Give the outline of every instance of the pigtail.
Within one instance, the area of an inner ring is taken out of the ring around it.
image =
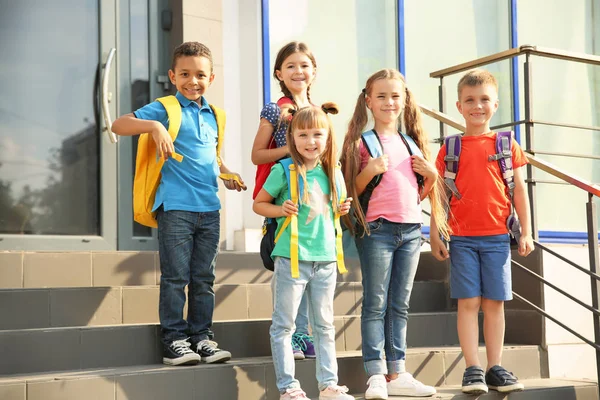
[[[324,112],[329,123],[328,132],[328,139],[325,151],[321,160],[323,169],[328,177],[329,183],[331,204],[334,213],[339,213],[340,209],[340,194],[337,189],[336,180],[337,154],[337,148],[334,130],[331,122],[327,114],[337,115],[339,111],[339,108],[336,103],[330,102],[326,102],[321,105],[321,110]]]
[[[356,178],[359,173],[361,160],[359,147],[362,133],[368,122],[368,117],[366,101],[367,90],[363,89],[358,97],[353,115],[349,123],[348,130],[345,136],[340,160],[342,165],[342,170],[345,178],[348,195],[354,199],[351,212],[342,218],[343,222],[353,235],[355,232],[355,223],[363,227],[363,232],[368,232],[365,216],[358,200],[358,195],[355,184]],[[369,79],[366,86],[369,88],[373,80]]]
[[[416,143],[423,154],[425,160],[431,161],[431,155],[428,144],[429,143],[428,136],[422,125],[421,111],[415,100],[413,95],[407,87],[405,90],[405,105],[403,113],[404,121],[404,127],[407,133]],[[445,194],[444,183],[443,179],[439,177],[438,178],[428,194],[428,198],[431,206],[431,213],[436,223],[439,232],[445,239],[449,239],[449,233],[448,218],[445,205],[447,201]]]

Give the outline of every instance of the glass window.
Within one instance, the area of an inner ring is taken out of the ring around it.
[[[99,235],[99,157],[98,112],[94,110],[98,80],[99,50],[98,0],[57,0],[50,3],[40,0],[26,0],[22,1],[0,0],[0,85],[2,92],[0,99],[0,234]]]
[[[560,123],[600,126],[600,67],[585,64],[532,56],[532,119]],[[520,45],[528,44],[566,51],[600,55],[600,10],[595,0],[585,0],[567,3],[560,0],[518,0],[518,37]],[[537,187],[538,229],[553,231],[586,231],[585,203],[587,199],[584,192],[573,187],[539,183]],[[540,125],[535,125],[533,149],[542,152],[557,152],[596,155],[600,154],[600,132]],[[600,160],[538,154],[539,157],[570,173],[596,183],[600,182]],[[524,116],[524,91],[523,66],[525,58],[520,57],[521,115]],[[536,169],[536,179],[557,181],[553,177]]]
[[[340,108],[340,114],[332,117],[338,143],[340,148],[359,94],[369,76],[378,70],[384,68],[397,68],[396,24],[396,0],[373,1],[369,0],[333,0],[325,2],[317,0],[298,0],[292,4],[285,1],[269,1],[270,53],[271,61],[268,67],[271,77],[274,63],[277,53],[286,43],[296,40],[305,42],[314,54],[317,64],[317,76],[311,88],[311,100],[318,104],[328,101],[335,101]],[[271,99],[276,100],[282,96],[278,82],[271,78]]]
[[[443,0],[432,0],[427,2],[417,1],[405,1],[405,16],[406,75],[409,86],[420,103],[435,109],[439,109],[438,93],[439,79],[430,78],[429,73],[455,65],[502,51],[510,47],[509,34],[509,10],[507,1],[478,2],[469,0],[455,0],[451,2]],[[500,106],[492,121],[492,125],[510,122],[512,118],[510,64],[507,60],[483,67],[493,73],[498,78]],[[443,79],[446,92],[446,113],[463,124],[462,116],[458,113],[455,105],[457,98],[456,86],[464,72]],[[431,118],[425,117],[427,130],[432,138],[439,136],[439,123]],[[448,132],[459,133],[450,127]]]
[[[420,104],[438,110],[439,106],[438,90],[440,81],[430,77],[430,73],[458,64],[506,50],[510,46],[509,35],[509,14],[508,1],[492,1],[480,2],[469,0],[432,0],[428,1],[404,1],[406,77],[408,86]],[[503,61],[483,67],[493,73],[498,80],[500,105],[491,123],[496,125],[512,121],[512,91],[509,61]],[[457,85],[464,72],[444,78],[444,83],[446,96],[445,113],[464,125],[464,121],[455,105],[457,98]],[[423,115],[424,126],[432,140],[439,137],[440,133],[438,121]],[[440,145],[432,144],[430,149],[433,156],[437,155]],[[459,133],[448,126],[448,134]],[[425,202],[424,208],[430,208]]]

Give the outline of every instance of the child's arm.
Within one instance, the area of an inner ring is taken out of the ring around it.
[[[357,194],[360,195],[366,188],[368,184],[372,179],[374,177],[387,171],[388,167],[388,156],[386,155],[380,156],[382,157],[374,158],[370,157],[368,162],[364,169],[356,176],[355,183]]]
[[[253,204],[253,211],[258,214],[268,218],[286,217],[294,214],[298,215],[298,208],[292,201],[288,199],[282,205],[278,205],[271,203],[274,199],[263,187],[257,195]]]
[[[174,147],[173,142],[168,132],[160,122],[152,120],[137,119],[133,113],[129,113],[122,116],[115,120],[112,125],[111,130],[115,133],[121,136],[129,136],[138,135],[144,133],[149,133],[152,137],[156,145],[161,157],[166,159],[170,157],[174,151]]]
[[[521,226],[521,236],[519,242],[519,247],[518,251],[521,256],[528,256],[534,248],[534,246],[531,229],[530,206],[529,200],[527,194],[523,173],[523,167],[514,169],[514,180],[515,184],[514,195],[514,204]]]
[[[254,140],[251,155],[251,160],[255,165],[264,164],[277,161],[278,160],[285,157],[288,153],[288,149],[287,145],[279,148],[269,148],[270,144],[273,139],[274,127],[267,119],[261,118],[258,130]]]
[[[224,177],[227,179],[223,179],[223,183],[228,190],[235,190],[239,192],[242,190],[246,190],[247,188],[239,174],[231,171],[227,168],[224,162],[223,158],[221,158],[221,164],[219,168],[221,174],[226,174],[231,176],[229,177]]]
[[[435,166],[431,163],[426,160],[422,157],[416,155],[412,155],[411,158],[413,171],[419,174],[424,177],[424,183],[420,199],[423,200],[425,199],[436,182],[438,176],[438,172]]]
[[[430,243],[431,251],[434,257],[439,261],[443,261],[449,258],[449,253],[445,243],[441,239],[433,213],[431,214],[430,221]],[[440,197],[445,197],[445,193],[440,193]]]

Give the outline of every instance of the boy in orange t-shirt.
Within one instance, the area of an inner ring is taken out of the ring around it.
[[[486,70],[472,70],[465,74],[458,83],[458,100],[456,104],[466,123],[466,130],[461,140],[461,153],[455,183],[462,196],[460,200],[453,196],[450,201],[449,224],[451,232],[449,251],[438,235],[431,235],[431,247],[433,255],[441,261],[450,257],[451,265],[450,285],[452,298],[458,298],[458,337],[467,367],[463,376],[462,391],[471,394],[480,394],[488,392],[488,387],[503,393],[522,390],[523,386],[514,375],[500,366],[505,332],[504,301],[512,300],[510,241],[506,222],[510,212],[510,202],[498,161],[488,161],[488,156],[496,154],[496,133],[490,130],[490,121],[498,107],[498,85],[493,75]],[[519,243],[519,254],[526,257],[534,248],[531,232],[529,205],[522,168],[527,162],[527,158],[516,141],[512,139],[512,159],[514,171],[514,205],[522,227]],[[482,369],[478,355],[479,333],[478,316],[480,308],[484,311],[484,335],[488,360],[486,372]],[[446,149],[443,145],[437,156],[436,165],[440,176],[444,176]],[[430,231],[435,232],[437,228],[432,217]]]

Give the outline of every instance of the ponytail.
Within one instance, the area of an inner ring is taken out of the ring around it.
[[[345,178],[348,195],[354,199],[352,205],[351,212],[342,218],[344,223],[353,235],[355,234],[355,224],[362,226],[364,233],[368,231],[364,213],[358,201],[358,194],[356,188],[355,181],[360,169],[360,143],[362,133],[368,122],[368,117],[366,101],[367,91],[365,87],[358,96],[354,112],[349,124],[342,148],[341,160],[342,170]],[[367,82],[367,86],[370,90],[371,83]]]

